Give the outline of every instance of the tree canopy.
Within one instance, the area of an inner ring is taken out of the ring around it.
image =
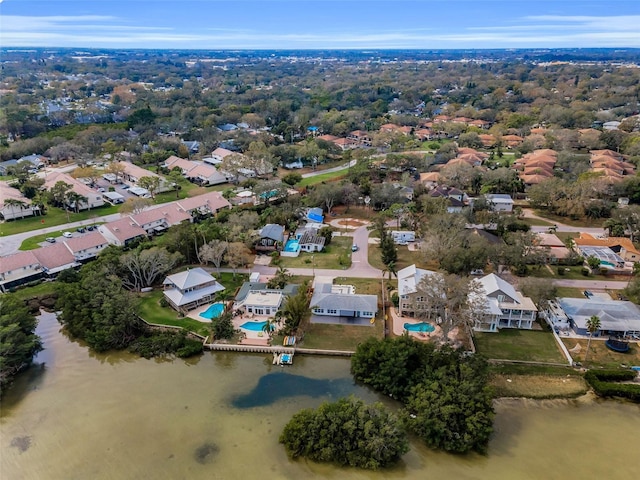
[[[285,427],[280,437],[280,442],[284,444],[288,454],[295,458],[301,456],[316,461],[336,463],[340,465],[370,469],[376,469],[388,466],[397,461],[409,448],[406,434],[398,419],[381,404],[367,405],[361,401],[351,398],[341,399],[334,403],[325,403],[315,410],[306,409],[294,415]]]

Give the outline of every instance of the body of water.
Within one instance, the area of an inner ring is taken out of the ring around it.
[[[147,360],[125,353],[99,355],[90,353],[86,346],[64,337],[53,315],[44,315],[38,328],[46,349],[37,357],[37,363],[19,378],[3,399],[0,420],[0,476],[3,480],[36,479],[304,479],[308,478],[345,479],[546,479],[587,478],[626,479],[640,476],[639,454],[640,406],[622,403],[587,399],[571,401],[544,401],[504,400],[497,403],[496,431],[487,456],[457,456],[428,450],[417,442],[396,468],[381,472],[368,472],[288,459],[278,439],[284,425],[295,412],[351,393],[371,403],[382,398],[370,391],[353,383],[347,359],[296,355],[293,367],[273,367],[271,355],[246,355],[234,353],[207,353],[193,360]]]

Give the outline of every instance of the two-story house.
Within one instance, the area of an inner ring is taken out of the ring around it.
[[[475,321],[474,330],[481,331],[496,331],[500,328],[508,328],[531,329],[536,318],[537,309],[532,300],[516,290],[511,284],[493,273],[476,280],[481,286],[481,293],[487,299],[488,314]]]
[[[212,302],[216,293],[226,289],[215,278],[203,269],[198,267],[174,274],[166,277],[163,283],[164,289],[163,293],[165,298],[175,310],[183,312],[193,309],[208,302]]]

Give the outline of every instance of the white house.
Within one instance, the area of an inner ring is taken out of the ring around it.
[[[124,246],[138,238],[145,237],[148,233],[130,217],[126,217],[121,219],[106,223],[98,226],[98,231],[112,244],[119,246]]]
[[[514,202],[510,195],[506,194],[487,194],[485,197],[488,203],[491,207],[493,211],[498,212],[505,212],[509,213],[513,211]]]
[[[421,303],[424,299],[418,294],[418,286],[423,279],[433,275],[440,275],[436,272],[418,268],[414,265],[412,265],[397,271],[399,302],[399,315],[414,315],[417,308],[419,311]]]
[[[164,296],[174,309],[184,312],[198,307],[203,304],[213,301],[214,297],[216,293],[224,290],[224,287],[211,275],[203,269],[198,267],[174,274],[166,277],[163,283],[164,287]]]
[[[537,309],[532,300],[516,290],[511,284],[494,274],[490,274],[474,281],[479,283],[487,304],[487,314],[476,321],[474,325],[474,330],[495,332],[500,328],[508,328],[531,329],[536,318]]]
[[[109,243],[105,237],[98,231],[94,231],[83,235],[67,239],[64,240],[64,244],[72,255],[76,261],[84,261],[95,258],[99,253],[107,247]]]
[[[89,187],[79,180],[76,179],[65,173],[57,172],[46,175],[44,186],[47,189],[51,189],[57,183],[61,181],[67,184],[71,185],[71,190],[75,193],[83,197],[83,199],[79,201],[78,210],[84,210],[99,207],[104,205],[104,199],[101,192],[99,192]],[[76,208],[75,204],[72,204],[68,207]]]
[[[0,257],[0,290],[5,292],[14,287],[24,284],[42,277],[43,271],[40,262],[33,251],[23,251],[11,255]]]

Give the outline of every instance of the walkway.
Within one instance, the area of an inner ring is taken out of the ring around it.
[[[357,160],[354,159],[346,164],[339,166],[330,168],[302,174],[302,178],[307,178],[316,176],[328,173],[332,173],[347,169],[353,167],[357,164]]]

